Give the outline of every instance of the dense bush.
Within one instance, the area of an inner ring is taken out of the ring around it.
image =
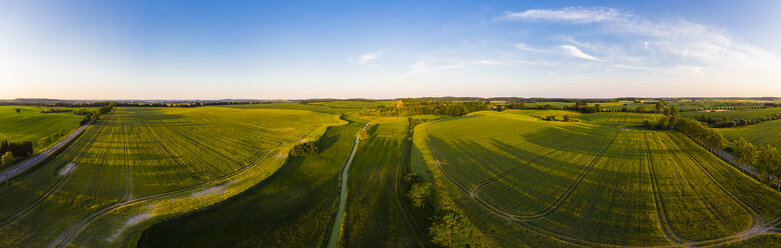
[[[290,156],[295,157],[306,157],[317,154],[321,151],[320,150],[319,146],[316,142],[308,141],[310,142],[305,142],[297,144],[293,148],[290,152]]]

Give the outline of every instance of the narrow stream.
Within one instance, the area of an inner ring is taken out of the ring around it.
[[[346,202],[347,192],[346,188],[347,186],[347,182],[348,172],[350,165],[357,150],[359,141],[359,137],[356,137],[353,149],[347,162],[342,172],[341,177],[339,203],[334,223],[332,229],[327,248],[337,248],[340,234],[340,230],[343,220],[343,216]],[[364,130],[369,125],[368,121],[362,129]]]

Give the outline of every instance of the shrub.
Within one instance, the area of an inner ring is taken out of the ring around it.
[[[297,144],[293,148],[290,152],[290,156],[295,157],[306,157],[317,154],[321,151],[320,150],[319,146],[316,142],[308,141],[310,142],[305,142]]]

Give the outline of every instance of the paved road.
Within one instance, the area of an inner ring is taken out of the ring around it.
[[[57,143],[52,146],[48,149],[25,160],[4,171],[0,175],[0,182],[5,182],[21,174],[39,163],[43,160],[51,155],[56,151],[63,147],[69,142],[77,136],[93,122],[91,121],[84,125],[83,125]]]

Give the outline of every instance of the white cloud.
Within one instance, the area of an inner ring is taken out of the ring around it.
[[[522,43],[519,43],[515,45],[516,48],[523,51],[535,52],[542,53],[548,52],[548,51],[541,49],[534,48],[530,47],[526,44]]]
[[[352,60],[354,59],[349,60],[358,64],[363,64],[372,65],[368,63],[379,58],[383,55],[384,55],[384,51],[380,50],[372,52],[371,52],[360,55],[358,59]]]
[[[614,21],[624,18],[623,15],[614,9],[608,8],[594,8],[568,7],[559,10],[539,9],[533,9],[520,12],[514,12],[510,11],[506,12],[504,16],[497,18],[499,20],[518,20],[541,21],[557,21],[564,22],[587,23]]]
[[[602,62],[602,60],[587,54],[582,51],[576,47],[569,45],[562,45],[558,47],[560,47],[564,53],[566,55],[583,59],[594,61]]]

